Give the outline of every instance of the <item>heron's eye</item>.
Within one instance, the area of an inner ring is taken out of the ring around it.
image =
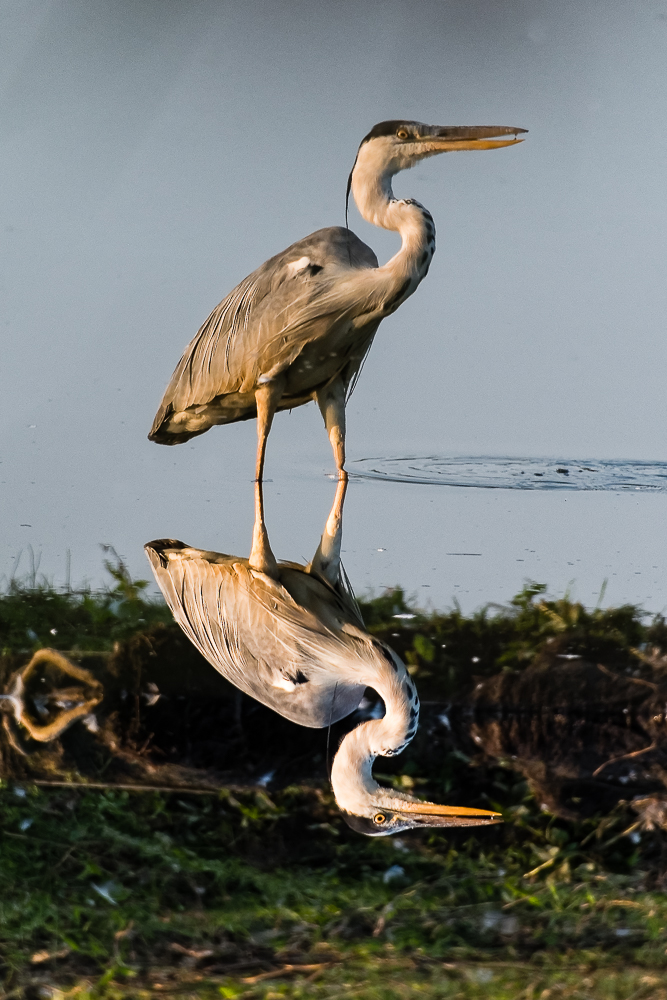
[[[400,139],[404,140],[408,138],[408,131],[402,128],[397,131],[397,137]]]
[[[377,813],[374,817],[374,822],[379,825],[386,823],[386,818],[385,814],[381,813]]]

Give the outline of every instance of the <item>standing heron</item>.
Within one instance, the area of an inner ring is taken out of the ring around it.
[[[345,478],[345,403],[353,389],[379,323],[413,293],[427,273],[435,248],[435,228],[431,214],[414,199],[395,199],[391,184],[393,175],[432,155],[455,150],[492,149],[516,144],[524,129],[508,127],[440,127],[399,120],[378,123],[362,140],[347,184],[362,216],[370,223],[401,234],[401,250],[381,267],[374,252],[346,227],[323,228],[272,257],[241,282],[213,311],[185,351],[170,380],[148,438],[160,444],[179,444],[207,431],[211,426],[257,417],[256,483],[262,479],[266,442],[275,412],[316,400],[323,416],[340,477]],[[250,565],[264,570],[260,561],[266,535],[258,489],[255,496],[256,517]]]
[[[157,581],[178,624],[206,659],[234,685],[288,719],[306,727],[323,728],[355,711],[368,685],[377,691],[385,703],[385,717],[362,723],[344,738],[332,764],[331,781],[336,801],[350,827],[368,835],[384,835],[419,826],[460,826],[487,825],[501,821],[496,812],[424,802],[377,784],[371,775],[375,757],[399,754],[416,734],[420,700],[403,662],[387,645],[367,633],[340,561],[342,512],[347,480],[339,480],[335,500],[315,556],[308,566],[274,560],[265,534],[263,561],[273,569],[268,573],[257,570],[248,559],[195,549],[171,539],[153,541],[144,546]]]

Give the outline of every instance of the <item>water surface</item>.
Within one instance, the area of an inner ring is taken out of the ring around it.
[[[661,462],[614,460],[600,461],[592,459],[582,460],[494,457],[429,457],[385,457],[361,459],[353,463],[350,470],[357,476],[399,482],[483,488],[553,490],[667,491],[667,463]]]

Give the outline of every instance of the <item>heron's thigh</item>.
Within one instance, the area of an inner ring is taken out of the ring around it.
[[[338,377],[316,392],[316,398],[328,432],[337,427],[345,434],[345,387],[342,379]]]

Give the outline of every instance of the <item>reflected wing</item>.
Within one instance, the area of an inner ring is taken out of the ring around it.
[[[377,267],[377,259],[372,250],[350,232],[339,227],[331,227],[312,234],[269,260],[245,279],[215,308],[186,349],[172,376],[148,437],[168,443],[159,430],[172,413],[211,402],[215,397],[234,392],[251,392],[256,386],[261,375],[275,376],[293,362],[306,343],[323,335],[337,323],[347,321],[360,304],[355,279],[361,271]]]
[[[336,588],[342,599],[348,607],[352,617],[361,629],[365,628],[362,614],[346,570],[341,562],[339,568],[339,574]]]
[[[292,721],[308,727],[322,728],[356,710],[366,686],[349,680],[350,667],[363,645],[356,637],[336,626],[336,608],[322,616],[297,603],[282,584],[250,568],[246,560],[189,548],[173,540],[159,540],[145,546],[156,580],[178,624],[206,659],[235,686]],[[325,588],[312,579],[308,585],[322,588],[318,598],[326,603]]]

